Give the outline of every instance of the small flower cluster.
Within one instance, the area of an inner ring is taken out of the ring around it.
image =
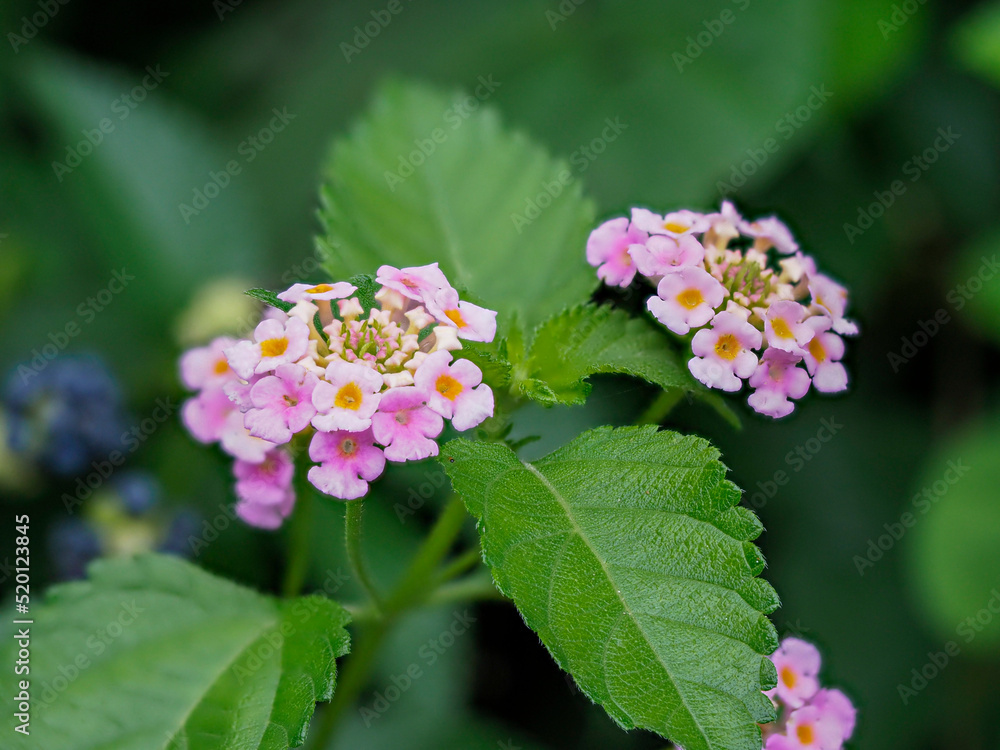
[[[400,269],[385,265],[378,269],[375,305],[366,311],[354,284],[296,284],[276,297],[291,306],[286,312],[270,307],[250,339],[237,340],[224,337],[184,354],[181,361],[182,380],[199,394],[183,406],[182,418],[190,433],[201,442],[216,442],[235,459],[237,513],[250,525],[276,529],[294,506],[292,454],[287,447],[297,433],[311,437],[307,454],[317,465],[309,468],[308,479],[322,492],[345,501],[362,497],[388,462],[416,461],[439,454],[436,441],[448,419],[458,431],[469,430],[493,414],[494,396],[477,366],[467,359],[452,359],[462,340],[489,342],[495,337],[496,313],[462,300],[436,263],[424,266]]]
[[[847,388],[847,372],[840,361],[844,353],[843,335],[856,335],[858,326],[845,318],[848,290],[818,271],[813,258],[802,253],[787,226],[773,216],[750,222],[742,218],[731,203],[724,201],[718,213],[704,214],[683,210],[661,216],[643,208],[632,208],[631,218],[613,218],[592,231],[587,244],[587,261],[598,268],[597,276],[609,284],[627,288],[637,273],[656,285],[656,294],[647,299],[648,310],[671,332],[684,337],[692,331],[691,346],[694,357],[687,363],[692,374],[706,386],[732,392],[739,391],[746,379],[753,390],[748,402],[756,411],[776,418],[788,415],[795,408],[790,399],[802,398],[812,385],[819,392],[834,393]],[[773,248],[776,260],[768,256]]]
[[[763,726],[764,750],[840,750],[853,733],[856,720],[856,710],[848,697],[839,690],[820,687],[817,677],[821,666],[821,654],[811,643],[791,637],[783,640],[778,650],[770,657],[775,666],[778,676],[777,687],[766,693],[780,710],[777,722]]]

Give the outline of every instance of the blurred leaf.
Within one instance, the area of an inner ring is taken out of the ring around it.
[[[349,638],[344,628],[349,618],[338,604],[321,596],[276,601],[209,574],[175,557],[148,555],[128,560],[99,561],[90,568],[90,580],[56,586],[33,612],[31,677],[34,717],[30,739],[10,732],[10,748],[98,747],[131,750],[167,747],[283,750],[302,743],[316,702],[333,697],[337,657],[347,653]],[[12,664],[15,642],[8,638],[5,659]],[[3,677],[6,694],[16,694],[7,674]]]
[[[240,7],[240,18],[192,49],[181,63],[189,95],[233,121],[235,132],[242,132],[262,110],[281,100],[301,115],[300,138],[263,154],[262,186],[283,185],[275,196],[283,221],[298,221],[309,201],[288,171],[311,175],[332,123],[339,123],[367,97],[372,83],[391,70],[447,83],[470,82],[487,73],[503,84],[495,96],[511,121],[521,123],[556,152],[567,156],[576,178],[587,177],[588,189],[605,209],[622,208],[639,199],[663,208],[717,201],[716,184],[770,136],[783,145],[752,177],[760,185],[793,161],[824,123],[852,115],[888,87],[915,50],[931,9],[924,8],[885,40],[876,23],[892,14],[892,8],[859,0],[816,5],[789,1],[692,3],[681,0],[646,0],[629,4],[627,13],[616,3],[586,2],[553,26],[546,13],[560,10],[557,2],[481,6],[433,0],[405,12],[363,52],[347,61],[339,42],[351,43],[351,28],[368,20],[370,9],[352,2],[318,7],[306,0],[275,8]],[[783,133],[776,131],[776,122],[806,104],[813,86],[825,85],[834,93],[831,101]],[[681,71],[673,58],[707,32],[712,41]],[[618,138],[591,148],[615,117],[627,126]],[[726,10],[735,15],[717,36],[705,31]],[[209,77],[205,71],[216,69],[225,60],[222,76]],[[276,27],[296,42],[283,44]]]
[[[594,218],[593,206],[583,198],[579,182],[564,184],[568,165],[553,160],[523,135],[503,131],[497,114],[492,108],[463,109],[462,99],[420,86],[392,82],[380,89],[370,112],[347,137],[336,142],[322,192],[325,233],[319,244],[329,254],[328,269],[335,278],[372,271],[382,263],[403,267],[438,262],[451,280],[490,308],[500,311],[500,327],[507,326],[514,312],[530,328],[564,307],[586,300],[598,282],[584,258],[583,247]],[[537,213],[529,208],[541,193],[546,196]]]
[[[952,35],[952,45],[959,59],[967,68],[981,76],[995,85],[1000,86],[1000,1],[981,4],[956,27]]]
[[[992,422],[950,441],[927,466],[908,510],[913,517],[909,553],[910,570],[924,613],[940,636],[958,642],[963,651],[996,654],[1000,646],[1000,581],[997,576],[1000,565],[1000,509],[996,489],[1000,484],[1000,424],[995,415]]]
[[[993,232],[970,246],[963,251],[950,288],[945,297],[948,304],[972,321],[978,328],[995,341],[1000,341],[1000,274],[1000,233]]]
[[[238,157],[235,142],[230,153],[215,149],[198,120],[170,104],[169,86],[173,72],[154,66],[131,76],[61,54],[47,53],[32,56],[23,82],[50,127],[53,143],[51,179],[73,198],[109,264],[125,267],[144,289],[142,313],[159,321],[210,277],[239,271],[252,276],[260,263],[261,245],[253,216],[245,202],[246,185],[240,185],[240,175],[226,172],[226,164]],[[185,205],[194,209],[193,215],[182,209]]]
[[[529,626],[537,632],[560,666],[570,672],[583,690],[625,728],[640,727],[656,731],[691,750],[760,750],[761,738],[757,724],[774,720],[774,707],[760,691],[774,685],[774,667],[765,655],[777,648],[777,633],[765,615],[779,606],[772,586],[757,577],[765,563],[752,541],[763,529],[756,516],[738,504],[741,492],[727,480],[716,450],[705,440],[647,428],[594,429],[534,464],[522,463],[505,445],[452,441],[443,448],[441,460],[478,523],[485,556],[500,590],[513,599]]]

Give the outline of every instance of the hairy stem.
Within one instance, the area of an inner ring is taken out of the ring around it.
[[[379,612],[382,608],[382,600],[375,586],[365,561],[362,549],[363,525],[363,499],[347,502],[345,512],[345,535],[347,555],[355,578],[364,591],[374,608]]]
[[[309,568],[309,551],[312,519],[313,489],[307,479],[304,471],[296,471],[296,504],[291,523],[288,560],[282,587],[283,597],[290,598],[296,596],[301,592]]]
[[[420,603],[437,582],[434,574],[438,566],[447,554],[459,533],[467,517],[463,501],[456,495],[452,495],[435,524],[414,557],[386,605],[389,612],[400,612]]]
[[[635,424],[639,425],[656,424],[660,424],[663,420],[680,401],[684,395],[683,389],[678,388],[671,388],[660,393],[649,406],[637,419]]]
[[[351,610],[356,617],[355,624],[364,626],[339,680],[333,700],[323,713],[309,746],[317,750],[326,747],[333,735],[344,712],[353,705],[369,680],[383,642],[401,615],[431,598],[442,576],[436,571],[459,534],[466,517],[464,505],[459,497],[452,495],[430,532],[414,556],[400,581],[388,597],[380,603],[361,560],[361,500],[347,504],[346,522],[348,554],[357,577],[371,600],[371,612],[364,608]],[[462,592],[458,582],[447,588],[455,588],[454,593],[437,603],[458,601],[457,594]],[[483,586],[478,583],[474,590],[483,591]]]

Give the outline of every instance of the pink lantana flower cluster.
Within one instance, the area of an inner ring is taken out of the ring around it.
[[[345,501],[360,498],[389,462],[416,461],[439,454],[436,440],[448,419],[458,431],[468,430],[494,414],[494,396],[476,364],[456,357],[463,340],[490,342],[496,333],[496,313],[462,300],[435,263],[426,266],[400,269],[382,265],[376,277],[375,306],[366,311],[356,286],[346,282],[313,285],[297,284],[276,296],[290,309],[269,308],[251,336],[243,340],[222,337],[184,354],[180,364],[182,381],[198,394],[183,405],[182,418],[189,432],[202,443],[217,443],[235,459],[237,513],[250,525],[276,529],[294,506],[292,439],[299,434],[308,440],[308,455],[315,464],[308,471],[308,480],[322,492]]]
[[[704,214],[686,210],[660,215],[643,208],[632,208],[631,218],[613,218],[592,231],[586,247],[587,261],[598,269],[597,276],[610,285],[628,287],[638,274],[656,286],[656,294],[647,299],[647,308],[659,322],[678,336],[689,336],[693,356],[687,364],[693,376],[708,387],[735,393],[747,381],[752,390],[748,404],[760,413],[776,418],[788,415],[795,408],[791,400],[802,398],[811,387],[826,394],[846,390],[848,378],[841,360],[845,351],[842,336],[858,334],[857,326],[845,317],[849,297],[844,287],[818,271],[814,260],[801,252],[788,227],[774,216],[747,222],[727,200],[717,213]]]
[[[783,640],[779,648],[770,658],[776,668],[778,678],[776,687],[766,693],[780,711],[776,723],[763,725],[764,750],[840,750],[853,733],[856,720],[856,710],[848,697],[839,690],[820,687],[818,676],[821,664],[821,655],[814,645],[797,638],[790,637]]]

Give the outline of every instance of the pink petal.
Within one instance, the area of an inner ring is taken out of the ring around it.
[[[459,431],[464,431],[477,425],[493,415],[494,409],[494,396],[492,390],[484,384],[473,389],[463,392],[455,402],[455,412],[452,418],[452,426]]]

